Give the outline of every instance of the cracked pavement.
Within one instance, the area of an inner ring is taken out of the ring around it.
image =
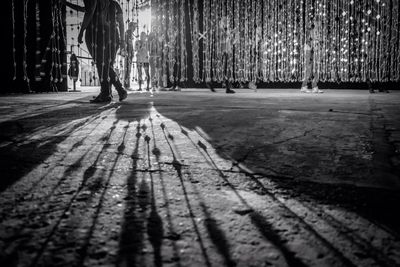
[[[397,210],[400,197],[400,92],[370,95],[367,91],[328,90],[322,95],[301,94],[296,90],[238,90],[234,96],[197,89],[187,89],[180,92],[160,92],[153,95],[133,93],[122,103],[115,102],[105,105],[88,104],[92,92],[1,96],[0,101],[0,174],[0,266],[400,266],[400,217]]]

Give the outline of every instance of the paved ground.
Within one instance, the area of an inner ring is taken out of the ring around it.
[[[400,221],[398,207],[400,200],[400,91],[384,94],[369,95],[366,91],[328,90],[322,95],[301,94],[296,90],[238,90],[235,96],[195,89],[178,92],[161,92],[153,95],[132,93],[125,102],[105,105],[88,104],[91,92],[0,96],[0,266],[280,266],[400,266]]]

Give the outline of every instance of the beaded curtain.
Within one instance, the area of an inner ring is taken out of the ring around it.
[[[321,81],[331,82],[400,81],[400,12],[398,0],[242,0],[152,0],[153,24],[164,46],[162,54],[164,79],[186,81],[189,67],[191,69],[192,79],[196,82],[213,80],[221,82],[223,78],[223,70],[222,53],[228,53],[227,75],[231,81],[295,82],[303,79],[304,43],[312,24],[315,28],[318,44],[314,49],[314,70],[318,72]],[[226,42],[230,43],[232,48],[224,52]],[[188,49],[192,57],[188,58]],[[175,68],[180,71],[170,71]]]
[[[50,90],[56,91],[60,88],[66,91],[67,64],[65,55],[68,53],[66,49],[67,40],[64,15],[65,9],[62,0],[50,0],[46,1],[36,0],[10,0],[10,23],[12,34],[10,43],[12,56],[10,56],[12,69],[9,71],[13,82],[23,81],[27,88],[27,91],[34,90],[47,90],[45,89],[40,89],[45,81],[50,84]],[[149,5],[149,0],[117,0],[121,5],[124,12],[125,26],[131,21],[137,21],[138,17],[139,8],[145,7]],[[76,23],[70,26],[75,38],[80,28],[81,17],[78,17],[78,12],[71,10],[69,16],[76,16]],[[83,6],[83,0],[68,0],[74,4]],[[43,34],[43,29],[50,31],[50,35]]]
[[[23,1],[12,0],[10,5],[12,38],[12,68],[11,72],[13,82],[23,81],[28,91],[32,89],[41,91],[42,81],[49,82],[51,90],[58,90],[66,79],[66,64],[64,56],[65,44],[66,44],[62,10],[62,6],[60,0],[49,0],[47,4],[39,0],[21,0]],[[45,11],[42,9],[46,6]]]

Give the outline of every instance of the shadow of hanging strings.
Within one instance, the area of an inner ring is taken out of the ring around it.
[[[223,257],[225,261],[226,266],[232,267],[237,265],[230,255],[230,246],[225,234],[221,228],[218,225],[216,220],[212,216],[204,202],[201,200],[199,204],[202,210],[202,211],[205,218],[204,223],[210,238],[220,253]],[[198,143],[199,147],[206,151],[208,155],[207,147],[203,143],[199,141]],[[182,129],[184,135],[189,136],[187,132]],[[211,158],[210,156],[211,162],[213,162]]]
[[[56,190],[65,182],[70,174],[76,171],[77,167],[80,166],[80,163],[83,159],[90,151],[94,149],[94,147],[92,147],[87,151],[78,159],[71,165],[65,170],[61,177],[48,193],[46,193],[46,196],[40,198],[40,202],[37,205],[40,207],[44,207],[46,203],[51,203],[52,198],[55,194]],[[83,175],[83,180],[79,188],[74,192],[72,197],[68,203],[66,207],[60,209],[64,214],[69,211],[72,204],[83,188],[87,185],[86,182],[91,176],[87,171]],[[59,224],[63,218],[61,215],[59,219],[56,223],[49,234],[48,234],[46,239],[44,243],[42,243],[41,248],[39,252],[33,261],[35,262],[39,260],[41,256],[41,252],[42,254],[46,248],[48,243],[52,237],[56,232]],[[50,170],[45,173],[40,180],[35,183],[32,187],[31,186],[29,191],[34,190],[36,186],[38,186],[41,181],[46,178],[46,176],[52,171]],[[27,217],[31,217],[33,213],[37,213],[39,210],[30,210]],[[22,228],[17,231],[22,231]],[[43,211],[44,214],[47,211]],[[35,199],[30,199],[31,201]]]
[[[123,154],[126,148],[125,141],[126,143],[126,138],[131,122],[132,121],[128,121],[127,125],[125,126],[124,127],[124,132],[122,140],[120,144],[117,148],[117,150],[119,154]]]
[[[305,207],[310,213],[314,214],[318,214],[320,219],[324,222],[324,228],[332,227],[332,231],[337,233],[337,237],[342,239],[341,243],[343,247],[350,247],[355,245],[358,248],[353,248],[353,251],[364,251],[362,252],[356,252],[359,256],[364,252],[369,254],[372,259],[380,266],[395,266],[396,264],[393,260],[389,258],[383,253],[374,246],[369,240],[357,233],[346,224],[340,221],[335,217],[329,214],[324,210],[313,205],[311,205],[306,202],[302,202],[301,205]],[[376,228],[374,234],[379,231]],[[344,246],[344,242],[348,243],[348,245]],[[345,239],[343,241],[342,237]],[[352,254],[354,252],[349,252]],[[382,235],[382,233],[379,234]]]
[[[81,164],[82,160],[87,156],[87,154],[91,152],[95,147],[91,147],[73,163],[67,167],[61,176],[61,177],[48,193],[46,193],[46,196],[40,198],[42,204],[38,205],[41,206],[51,199],[51,198],[54,194],[60,185],[67,180],[68,176],[77,170]],[[48,175],[54,170],[57,165],[54,165],[54,166],[50,168],[42,175],[41,176],[40,180],[36,181],[26,192],[30,192],[34,191],[37,186],[39,186],[42,181],[47,178]],[[67,153],[58,161],[62,162],[68,155],[68,153]],[[87,181],[86,176],[87,176],[86,172],[85,172],[83,181]],[[73,151],[73,146],[69,151],[69,152]],[[27,200],[26,196],[23,200]],[[35,200],[33,199],[28,199],[31,200]]]
[[[153,247],[154,255],[154,263],[156,267],[162,266],[162,258],[161,251],[164,234],[163,227],[163,222],[160,215],[158,214],[155,200],[154,181],[153,174],[150,170],[149,174],[150,176],[150,212],[149,216],[147,220],[147,229],[148,237],[150,242]],[[147,134],[144,139],[145,139],[147,149],[147,153],[148,169],[151,170],[152,168],[150,153],[150,141],[151,139]]]
[[[23,152],[25,148],[31,150],[33,145],[35,148],[33,153],[38,153],[38,158],[44,157],[41,161],[49,160],[53,156],[49,150],[53,150],[59,144],[67,140],[73,133],[86,127],[90,122],[94,121],[97,116],[96,116],[92,120],[88,119],[74,124],[71,127],[70,123],[61,127],[56,128],[57,132],[52,134],[51,137],[43,138],[37,140],[33,137],[46,132],[47,136],[55,126],[45,128],[39,131],[35,131],[16,138],[19,139],[18,144],[19,142],[18,150]],[[18,181],[22,177],[35,169],[36,165],[35,163],[29,163],[29,166],[17,169],[17,179],[15,179],[15,175],[12,177],[4,176],[0,185],[0,191],[3,191],[11,185]],[[44,174],[40,175],[39,179],[35,181],[27,192],[30,192],[36,188],[54,169],[57,165],[55,163],[53,167],[48,168]],[[15,144],[1,147],[5,154],[7,150],[13,151]],[[57,161],[61,162],[69,155],[66,153]],[[70,152],[77,148],[80,144],[76,144],[69,150]],[[12,152],[7,154],[10,158],[14,157]],[[15,155],[15,157],[19,157],[19,155]],[[33,140],[27,142],[29,139]]]
[[[234,192],[245,206],[249,207],[253,211],[248,214],[252,222],[258,229],[266,239],[272,242],[283,254],[287,262],[291,266],[306,266],[301,260],[297,258],[295,254],[291,251],[284,245],[285,241],[278,235],[274,229],[274,226],[266,220],[264,216],[259,212],[252,209],[246,202],[238,193],[230,183],[226,180],[229,186]],[[308,224],[304,220],[278,199],[251,173],[244,169],[239,165],[237,167],[262,189],[261,193],[270,197],[274,202],[279,204],[283,208],[296,218],[299,222],[305,229],[311,233],[319,240],[330,249],[332,253],[336,256],[347,266],[356,266],[348,259],[336,248],[327,240],[313,228]],[[206,147],[202,143],[201,148]],[[206,154],[210,157],[207,151]],[[219,168],[214,164],[216,168]],[[226,176],[220,176],[223,178]],[[214,161],[211,159],[212,163]],[[223,174],[221,170],[220,173]]]
[[[165,133],[164,131],[164,136],[169,146],[174,159],[172,164],[175,170],[176,170],[181,183],[183,192],[184,192],[184,196],[187,207],[188,208],[192,224],[196,233],[198,242],[202,252],[203,258],[204,256],[206,266],[212,266],[204,244],[203,239],[201,235],[199,230],[198,225],[194,218],[195,218],[192,207],[189,200],[185,185],[184,186],[183,180],[181,168],[182,168],[182,164],[181,164],[176,160],[176,156],[171,146]],[[165,126],[163,123],[161,127],[162,127],[163,131],[165,130]]]
[[[167,195],[166,187],[163,175],[162,167],[160,161],[161,152],[157,145],[155,133],[154,129],[154,125],[152,117],[149,117],[150,126],[152,135],[153,145],[152,153],[156,158],[157,166],[157,170],[161,186],[161,190],[163,195],[164,206],[166,211],[166,215],[168,227],[168,234],[163,237],[170,240],[171,240],[173,249],[173,256],[172,260],[175,261],[178,266],[180,266],[180,258],[176,242],[180,239],[180,235],[175,231],[172,218],[169,201]]]
[[[52,239],[64,218],[69,217],[65,214],[72,209],[72,205],[75,201],[83,189],[88,186],[87,181],[94,175],[95,171],[94,170],[98,160],[106,147],[104,143],[102,149],[99,153],[94,163],[84,172],[83,177],[81,184],[78,189],[74,192],[72,196],[63,210],[62,215],[58,219],[52,228],[50,232],[46,237],[44,241],[40,246],[40,248],[38,252],[32,261],[31,266],[36,266],[43,255],[48,245]],[[96,209],[91,227],[89,232],[85,239],[84,246],[78,249],[79,259],[80,265],[82,265],[87,253],[87,249],[89,245],[90,238],[93,234],[94,229],[97,222],[98,216],[102,207],[102,202],[104,198],[104,194],[107,189],[108,183],[111,176],[110,174],[107,182],[101,197],[99,205]],[[111,136],[115,128],[111,128],[109,134],[104,136],[108,138],[103,138],[102,141],[107,141]],[[118,121],[117,119],[113,124],[114,126]],[[99,175],[99,177],[103,177],[103,175]]]
[[[124,199],[126,203],[121,233],[120,236],[119,249],[117,262],[117,266],[145,266],[140,263],[137,263],[139,257],[140,257],[144,244],[145,214],[137,210],[138,200],[138,195],[136,187],[138,179],[137,174],[138,160],[140,159],[139,150],[140,141],[142,136],[140,132],[140,122],[138,119],[137,124],[135,138],[135,145],[131,156],[132,160],[132,170],[126,181],[127,187],[127,194]]]
[[[236,265],[230,254],[230,246],[225,234],[222,229],[220,229],[216,221],[208,210],[207,206],[201,201],[199,204],[205,218],[204,225],[206,229],[211,240],[216,247],[219,253],[223,258],[225,262],[226,266],[232,267]],[[196,222],[194,218],[195,218],[184,181],[182,173],[182,165],[178,159],[180,156],[179,150],[174,141],[174,136],[168,132],[168,134],[164,133],[168,130],[164,123],[161,127],[163,128],[164,136],[169,146],[174,159],[173,162],[174,162],[173,166],[177,172],[179,178],[190,215],[191,219],[197,235],[199,239],[200,246],[207,266],[211,266],[210,260],[203,243],[201,235]],[[190,172],[187,168],[186,171]],[[169,140],[173,143],[171,144]]]
[[[63,216],[68,212],[70,212],[73,208],[72,204],[76,201],[78,197],[82,190],[86,188],[92,191],[89,197],[90,199],[94,194],[93,189],[93,185],[88,183],[89,179],[93,176],[96,168],[92,165],[87,169],[83,175],[83,179],[80,186],[74,193],[67,205],[64,209],[62,217],[60,216],[53,228],[46,238],[45,242],[43,242],[41,248],[39,252],[33,260],[33,267],[37,264],[44,253],[48,244],[53,238],[57,231],[58,227],[62,220],[69,216]],[[93,234],[101,208],[103,207],[104,195],[108,188],[109,180],[111,179],[114,168],[118,161],[118,157],[114,162],[114,166],[111,168],[111,172],[107,180],[103,191],[98,205],[93,216],[92,223],[88,232],[85,238],[84,245],[80,248],[76,250],[79,255],[78,262],[79,262],[79,266],[82,265],[87,253],[87,250],[89,246],[90,240]],[[95,161],[96,163],[106,147],[103,144],[103,146]],[[104,136],[108,136],[107,140],[111,137],[113,130],[112,128],[109,133]],[[102,187],[96,185],[95,189],[96,191]],[[103,178],[104,174],[98,176]],[[115,124],[119,121],[115,121],[114,124]]]
[[[254,211],[252,207],[246,202],[236,190],[234,186],[228,181],[228,177],[224,173],[217,165],[210,153],[206,143],[199,141],[197,143],[190,138],[190,134],[184,129],[181,126],[181,133],[186,136],[203,156],[218,173],[225,185],[229,186],[234,192],[241,202],[245,207],[246,212],[241,215],[248,214],[251,221],[266,240],[272,243],[276,248],[280,250],[286,261],[291,266],[304,266],[304,263],[299,259],[295,253],[288,248],[285,244],[288,240],[283,239],[277,232],[273,224],[271,223],[259,212]],[[332,251],[334,255],[341,259],[342,263],[349,266],[355,265],[347,259],[325,239],[311,227],[300,217],[294,214],[295,218],[304,228],[306,230],[311,233]],[[160,126],[163,130],[165,139],[173,141],[175,139],[169,132],[167,133],[166,125],[163,122]],[[176,160],[177,156],[174,156],[173,165],[181,175],[182,164]],[[280,206],[292,214],[294,213],[291,210],[272,195],[275,202],[280,204]],[[271,194],[266,188],[263,193],[266,194]],[[249,175],[248,171],[242,170],[243,174]],[[172,152],[175,152],[170,143],[169,145]]]
[[[238,193],[236,189],[229,181],[223,171],[219,169],[215,162],[209,153],[206,145],[200,141],[197,142],[198,146],[203,150],[205,154],[209,159],[215,169],[223,180],[225,185],[229,187],[239,199],[242,205],[246,206],[246,213],[248,213],[252,223],[256,226],[258,230],[263,236],[266,240],[270,242],[281,252],[289,266],[295,266],[304,267],[306,266],[301,260],[296,257],[296,255],[285,246],[285,242],[274,230],[273,225],[268,222],[263,215],[253,209],[242,196]]]
[[[92,195],[97,191],[102,188],[104,188],[100,196],[99,202],[92,217],[92,223],[90,228],[86,236],[84,244],[79,250],[80,260],[78,266],[84,265],[84,261],[87,255],[87,252],[90,245],[90,241],[93,236],[98,220],[101,211],[104,205],[105,195],[109,187],[111,179],[114,175],[116,168],[121,156],[121,153],[116,153],[116,158],[115,158],[111,167],[109,171],[108,177],[106,178],[105,183],[103,182],[104,172],[100,175],[100,179],[96,179],[95,182],[89,189]],[[117,120],[113,123],[113,127],[110,128],[110,133],[107,140],[106,139],[102,151],[98,154],[101,155],[106,147],[105,145],[107,144],[111,137],[111,135],[115,128],[119,120]],[[127,132],[129,129],[129,123],[124,127],[124,131],[122,143],[125,143],[125,139]],[[96,160],[98,162],[99,155]]]
[[[262,213],[258,212],[250,212],[249,216],[253,224],[257,226],[257,227],[264,237],[268,240],[268,237],[270,237],[274,244],[278,244],[278,247],[282,247],[286,259],[291,258],[295,260],[287,260],[288,264],[289,262],[291,266],[304,265],[301,260],[296,258],[294,252],[290,251],[285,244],[287,240],[283,240],[279,235],[275,234],[276,230],[273,224],[266,220]],[[344,265],[353,266],[355,265],[352,262],[344,256],[342,252],[340,252],[338,248],[333,247],[331,243],[319,233],[304,221],[302,217],[295,214],[293,215],[297,216],[293,219],[298,222],[302,227],[313,235],[322,242],[321,243],[331,250],[332,254],[336,256],[341,260]],[[283,203],[272,193],[260,183],[258,179],[248,170],[241,168],[241,172],[251,179],[256,182],[259,188],[262,186],[262,194],[266,195],[271,196],[273,200],[277,202],[280,206],[288,211],[288,212],[293,213],[290,208]],[[207,151],[207,147],[206,143],[202,142],[196,144],[190,137],[190,134],[184,129],[180,125],[181,129],[181,133],[188,137],[195,146],[200,151]],[[206,153],[206,159],[208,163],[212,161],[210,153]],[[168,136],[167,134],[168,139],[173,140]],[[215,161],[213,165],[216,165]],[[238,167],[244,167],[239,165]]]

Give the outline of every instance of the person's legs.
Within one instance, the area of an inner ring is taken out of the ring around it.
[[[98,72],[100,77],[100,70],[102,66],[101,63],[103,58],[99,56],[99,45],[94,42],[101,37],[101,33],[96,35],[95,26],[96,25],[92,24],[91,25],[90,24],[85,32],[85,39],[86,45],[91,56],[94,61]],[[111,101],[111,96],[109,99],[107,96],[107,91],[105,87],[108,85],[101,84],[101,88],[100,93],[97,97],[90,101],[91,102],[100,102]]]
[[[108,79],[106,68],[106,67],[109,63],[109,60],[105,59],[104,58],[104,62],[101,60],[98,61],[104,63],[104,67],[102,64],[103,63],[96,63],[97,68],[99,69],[104,68],[103,72],[102,70],[102,75],[100,78],[100,92],[99,96],[94,99],[97,100],[92,102],[104,102],[111,101],[112,99],[111,88],[111,84]],[[99,59],[102,59],[102,57],[99,57]]]
[[[147,61],[145,64],[144,62],[144,67],[146,79],[147,86],[146,90],[149,91],[150,78],[149,69],[149,64]]]
[[[175,61],[176,63],[174,64],[172,76],[173,78],[172,82],[172,86],[167,90],[171,91],[177,91],[179,87],[178,85],[179,81],[179,66],[180,58],[179,60],[178,55],[175,55]]]
[[[158,57],[156,62],[157,64],[156,63],[157,80],[157,84],[159,89],[165,87],[163,86],[162,73],[162,62],[161,57]]]
[[[367,85],[368,89],[369,89],[369,93],[374,94],[372,93],[376,93],[375,92],[370,79],[368,77],[366,81]]]
[[[112,100],[111,89],[111,85],[107,78],[106,71],[102,71],[102,75],[101,77],[99,73],[100,85],[100,93],[97,97],[90,101],[93,103],[106,102],[108,102]],[[98,57],[96,61],[97,70],[98,69],[100,69],[104,67],[101,62],[102,62],[102,57]],[[105,64],[107,63],[105,62],[104,62]]]
[[[114,40],[105,48],[109,48],[108,52],[112,54],[109,55],[109,59],[110,61],[108,67],[108,77],[111,83],[115,88],[118,93],[119,97],[119,101],[121,101],[127,98],[127,93],[122,84],[120,80],[113,67],[115,61],[116,55],[119,45],[119,40],[118,35],[115,39],[111,34],[111,40]]]
[[[109,80],[114,87],[117,92],[119,97],[119,101],[121,101],[125,99],[128,95],[128,94],[122,85],[121,81],[120,81],[118,76],[113,67],[115,58],[116,56],[116,49],[112,47],[110,50],[111,52],[112,53],[110,59],[112,60],[109,62],[108,69],[108,75],[107,79],[109,79]]]
[[[323,93],[323,91],[319,89],[318,84],[319,80],[319,76],[318,72],[314,71],[313,71],[312,88],[312,92],[315,93]]]
[[[103,50],[103,43],[104,38],[103,31],[95,31],[94,26],[89,26],[85,34],[85,40],[90,53],[95,62],[99,77],[100,81],[100,94],[89,102],[95,103],[108,102],[112,100],[111,90],[109,81],[107,79],[107,74],[106,67],[109,62],[109,54],[107,50]]]
[[[127,92],[124,88],[117,75],[112,67],[110,67],[109,70],[109,76],[111,84],[114,85],[115,88],[118,93],[119,97],[119,101],[121,101],[127,98]]]
[[[231,89],[230,80],[229,82],[228,73],[228,54],[226,53],[223,54],[224,73],[225,84],[226,88],[226,92],[227,94],[231,94],[235,93],[235,91]]]
[[[307,50],[306,50],[305,54],[304,65],[304,78],[302,84],[302,86],[300,91],[305,93],[309,93],[311,92],[308,88],[308,83],[310,79],[310,77],[312,73],[311,69],[312,65],[310,64],[312,64],[310,56],[311,56],[311,51]]]
[[[216,91],[213,86],[212,81],[211,79],[209,82],[206,82],[206,86],[210,89],[211,92],[216,92]]]
[[[314,63],[317,63],[313,61],[312,64],[311,73],[312,71],[312,92],[315,94],[321,94],[325,91],[320,90],[318,87],[319,77],[318,66],[314,66]]]
[[[311,91],[308,89],[309,75],[306,69],[304,73],[304,78],[302,83],[301,90],[299,91],[303,92],[307,92],[307,93]]]
[[[126,88],[130,88],[130,77],[131,71],[132,59],[132,55],[130,54],[129,53],[125,59],[125,68],[124,83],[124,87]]]
[[[142,83],[142,69],[143,63],[139,63],[138,61],[137,66],[137,73],[138,77],[139,91],[143,90],[141,89]]]
[[[151,87],[154,89],[156,86],[157,81],[156,80],[156,58],[153,56],[151,56],[149,60],[150,69],[150,73]]]
[[[389,92],[389,90],[381,86],[383,85],[381,84],[379,89],[377,90],[380,92],[390,93]]]

